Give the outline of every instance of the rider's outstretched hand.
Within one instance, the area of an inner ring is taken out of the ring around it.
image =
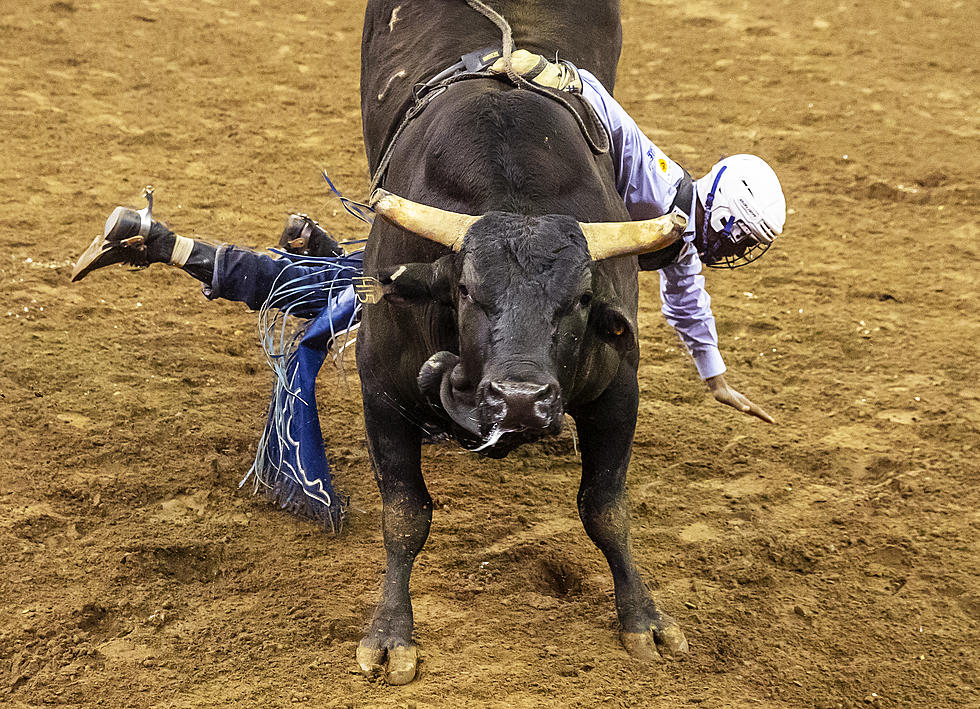
[[[720,374],[705,380],[709,390],[717,401],[732,407],[746,414],[754,416],[772,425],[775,421],[771,415],[729,385],[725,379],[724,375]]]

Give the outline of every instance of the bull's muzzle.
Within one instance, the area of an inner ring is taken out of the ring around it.
[[[557,433],[560,429],[563,413],[560,392],[557,382],[510,381],[487,381],[482,388],[480,411],[482,432],[486,437],[494,432],[509,433],[525,432],[535,434]]]

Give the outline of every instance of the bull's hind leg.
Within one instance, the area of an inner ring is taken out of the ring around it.
[[[657,649],[664,655],[687,652],[688,644],[677,622],[658,608],[642,579],[632,556],[628,505],[625,482],[636,421],[638,391],[635,373],[624,372],[625,364],[615,381],[599,399],[575,413],[583,464],[583,473],[578,498],[579,513],[588,535],[605,555],[613,576],[622,643],[633,658],[645,661],[658,659]]]
[[[420,461],[421,439],[419,429],[406,420],[391,406],[364,391],[365,422],[370,454],[383,502],[382,523],[387,564],[380,603],[377,607],[367,634],[358,647],[356,657],[361,670],[367,676],[385,675],[389,684],[402,685],[412,681],[416,675],[418,663],[418,650],[413,638],[413,614],[409,590],[409,582],[414,560],[426,541],[431,526],[432,502],[421,474]]]

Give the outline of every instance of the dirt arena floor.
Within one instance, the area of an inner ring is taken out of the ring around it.
[[[262,247],[274,243],[289,210],[309,211],[344,238],[361,235],[317,175],[323,165],[351,197],[364,197],[367,184],[357,103],[362,0],[80,2],[27,0],[0,8],[0,705],[106,707],[980,707],[980,519],[976,486],[980,471],[980,276],[978,5],[968,0],[926,3],[867,0],[623,2],[624,44],[617,95],[655,142],[697,175],[723,154],[752,151],[773,162],[791,207],[785,234],[759,267],[707,274],[732,383],[777,416],[776,427],[748,419],[711,401],[659,310],[655,275],[643,275],[641,413],[630,474],[635,549],[657,598],[683,623],[692,649],[687,659],[648,666],[632,662],[617,642],[609,570],[581,528],[574,505],[579,465],[570,433],[489,463],[446,443],[425,448],[426,477],[436,501],[433,530],[413,577],[417,632],[425,660],[419,680],[399,689],[357,674],[353,652],[377,597],[383,562],[377,493],[365,450],[356,373],[321,375],[321,407],[338,486],[352,498],[347,532],[333,538],[236,487],[249,466],[271,387],[253,315],[239,304],[208,303],[186,274],[158,266],[142,273],[115,266],[69,286],[70,266],[117,203],[140,206],[139,191],[148,182],[157,186],[157,216],[185,235]]]

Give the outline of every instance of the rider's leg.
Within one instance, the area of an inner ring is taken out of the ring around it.
[[[234,246],[216,246],[206,242],[187,238],[174,233],[165,224],[152,220],[149,206],[142,211],[118,206],[107,220],[103,235],[97,238],[76,264],[72,280],[78,281],[92,271],[116,263],[145,267],[155,263],[167,263],[178,267],[205,284],[204,293],[210,299],[221,298],[243,302],[255,309],[263,307],[274,287],[290,282],[297,286],[304,285],[301,304],[285,295],[271,306],[281,308],[289,307],[294,315],[311,318],[336,294],[333,284],[346,288],[355,274],[350,267],[309,261],[298,263],[282,258],[278,259]],[[280,240],[293,247],[300,236],[309,244],[311,232],[318,249],[333,253],[343,253],[323,230],[305,215],[292,215]]]

